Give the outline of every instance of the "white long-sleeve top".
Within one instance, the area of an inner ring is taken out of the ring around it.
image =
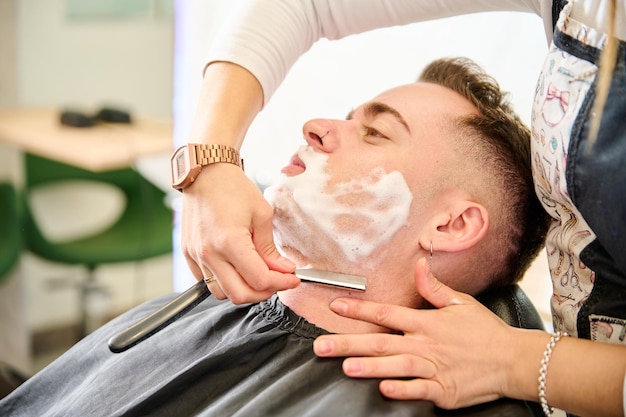
[[[269,100],[297,59],[321,38],[336,39],[378,28],[396,26],[477,12],[500,11],[532,12],[543,19],[548,43],[552,38],[552,0],[370,0],[242,0],[234,4],[230,14],[209,50],[207,62],[222,61],[234,62],[250,71],[259,81],[263,89],[265,104]],[[608,13],[608,0],[588,0],[575,3],[573,15],[579,20],[595,27],[604,27]],[[621,19],[624,15],[624,1],[618,1],[618,38],[625,39],[626,27]]]
[[[243,0],[236,3],[210,48],[207,63],[218,61],[234,62],[250,71],[259,81],[263,89],[265,104],[269,100],[297,59],[321,38],[336,39],[378,28],[395,26],[483,11],[510,11],[531,12],[545,17],[547,34],[552,34],[551,11],[551,0],[444,0],[440,1],[422,0],[297,0]]]

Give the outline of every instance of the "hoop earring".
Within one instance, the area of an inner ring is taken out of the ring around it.
[[[431,240],[430,245],[429,262],[429,272],[432,272],[432,268],[433,250],[433,245]]]

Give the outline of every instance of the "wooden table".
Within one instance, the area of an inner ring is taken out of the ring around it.
[[[132,166],[135,160],[142,156],[171,152],[173,148],[172,122],[151,119],[133,118],[132,124],[120,124],[102,123],[92,127],[78,128],[60,125],[60,111],[51,109],[8,108],[0,110],[0,141],[14,145],[21,150],[93,171],[101,171]]]

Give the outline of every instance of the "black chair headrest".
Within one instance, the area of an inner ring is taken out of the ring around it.
[[[538,312],[530,300],[521,288],[517,285],[511,285],[486,292],[477,297],[479,301],[502,319],[509,325],[520,328],[544,330],[543,322]]]

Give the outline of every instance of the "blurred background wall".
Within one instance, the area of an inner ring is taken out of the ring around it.
[[[136,0],[129,2],[53,0],[14,0],[17,85],[16,99],[19,105],[34,106],[75,106],[79,108],[97,107],[109,103],[125,107],[135,113],[162,118],[171,118],[173,39],[172,5],[170,1]],[[99,3],[112,5],[107,9],[102,7],[93,10],[85,5],[95,6]],[[138,7],[125,9],[124,2]]]

